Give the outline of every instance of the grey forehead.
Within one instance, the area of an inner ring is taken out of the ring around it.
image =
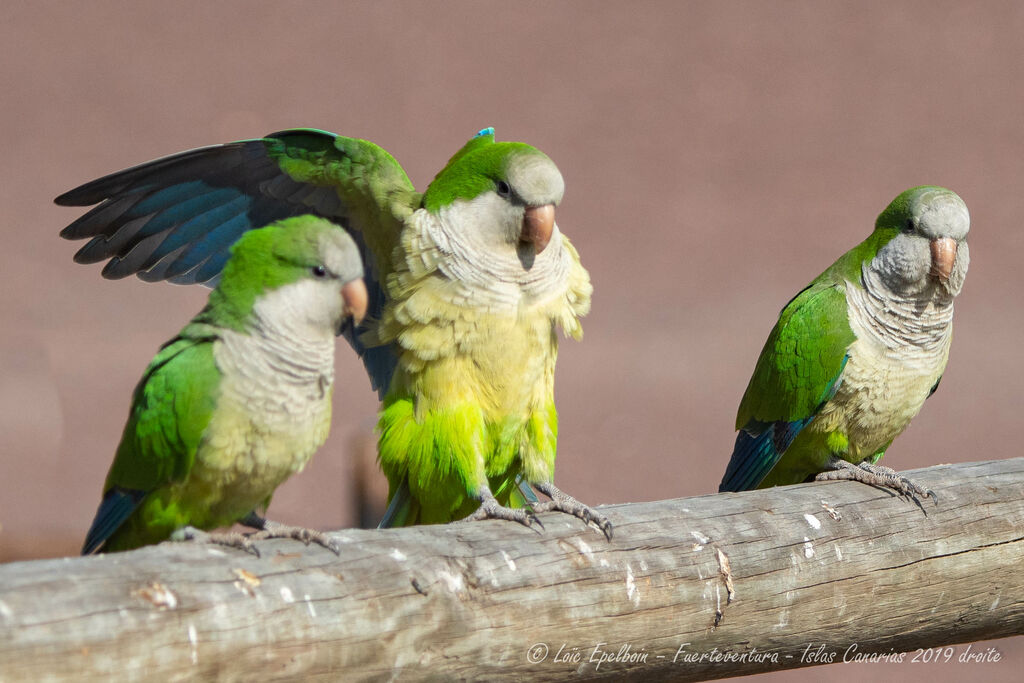
[[[322,233],[319,242],[319,250],[327,269],[338,276],[345,282],[363,276],[363,264],[359,250],[353,238],[343,229],[338,226],[333,229]]]
[[[542,153],[515,154],[509,158],[506,170],[508,181],[518,196],[529,205],[556,204],[560,202],[564,193],[564,179],[554,162]]]
[[[970,216],[966,205],[960,197],[951,191],[936,189],[926,189],[916,196],[911,207],[911,212],[922,234],[929,238],[948,237],[959,240],[965,238],[970,228]]]

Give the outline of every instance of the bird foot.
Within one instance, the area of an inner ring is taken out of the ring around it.
[[[308,546],[311,542],[319,545],[331,551],[336,555],[340,555],[340,543],[325,532],[304,527],[288,525],[266,519],[252,512],[239,522],[258,530],[254,533],[247,535],[250,540],[263,540],[279,538],[298,540]]]
[[[497,519],[517,522],[531,528],[534,522],[543,529],[543,525],[530,508],[511,508],[500,505],[489,489],[485,486],[481,495],[481,503],[478,509],[461,521],[471,522],[492,519]]]
[[[607,540],[611,540],[613,533],[613,525],[606,517],[562,491],[549,482],[539,482],[532,485],[545,495],[552,499],[548,502],[536,503],[532,506],[534,512],[559,511],[576,517],[589,524],[594,524],[605,536]]]
[[[252,535],[235,532],[207,532],[191,526],[185,526],[174,531],[169,538],[174,542],[191,542],[221,545],[238,549],[260,557],[260,553],[253,543]]]
[[[894,490],[900,494],[912,499],[920,505],[919,497],[925,498],[930,497],[937,503],[937,496],[932,490],[922,487],[893,469],[886,466],[876,465],[865,462],[855,465],[839,458],[834,458],[829,463],[830,470],[819,474],[814,478],[819,481],[851,480],[882,488]]]

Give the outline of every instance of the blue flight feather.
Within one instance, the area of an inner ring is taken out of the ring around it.
[[[136,234],[141,237],[172,229],[176,232],[193,219],[219,207],[232,202],[240,197],[250,200],[237,190],[231,188],[217,189],[207,187],[203,193],[192,196],[187,199],[176,204],[159,210]],[[140,202],[130,213],[135,213],[144,202]]]
[[[741,429],[737,435],[733,454],[719,488],[719,492],[732,491],[742,491],[756,488],[778,461],[797,435],[815,416],[793,422],[778,421],[770,424],[756,423],[750,426],[759,431],[753,431],[749,428]]]
[[[200,238],[225,223],[234,220],[237,216],[245,214],[252,200],[245,195],[232,191],[223,191],[225,195],[231,195],[230,200],[215,206],[212,206],[184,221],[168,234],[167,239],[162,243],[158,253],[162,256],[169,254],[173,251]],[[147,230],[157,221],[155,219],[145,226]],[[168,224],[158,229],[162,229],[173,226]]]
[[[193,243],[176,261],[176,266],[172,269],[175,275],[186,272],[206,261],[213,255],[223,251],[225,262],[231,246],[237,241],[240,236],[254,227],[245,213],[235,215],[229,220],[222,222]]]
[[[733,453],[719,488],[720,492],[735,492],[755,489],[776,464],[798,435],[817,415],[825,404],[834,397],[842,381],[842,373],[849,359],[847,354],[843,359],[838,373],[822,394],[819,404],[812,414],[806,418],[790,422],[780,420],[769,423],[752,420],[738,432]]]
[[[136,215],[144,215],[163,210],[178,204],[187,202],[211,189],[209,185],[203,181],[197,180],[172,185],[160,189],[139,202],[133,207],[132,212]]]

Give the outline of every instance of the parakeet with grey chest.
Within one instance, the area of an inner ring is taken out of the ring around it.
[[[104,495],[85,542],[82,553],[125,550],[166,540],[173,535],[197,537],[254,550],[252,540],[284,536],[335,548],[327,536],[313,530],[273,523],[260,516],[278,485],[300,470],[326,439],[330,423],[336,332],[347,318],[361,319],[368,305],[361,258],[356,244],[344,230],[324,219],[308,215],[288,219],[246,234],[236,243],[205,308],[157,353],[135,390],[128,420],[104,487]],[[229,526],[237,521],[262,530],[255,534],[203,534],[200,530]]]
[[[880,214],[870,237],[841,257],[784,307],[763,349],[738,410],[735,447],[719,491],[737,491],[803,482],[811,478],[822,480],[849,479],[895,490],[909,496],[935,495],[889,468],[876,464],[938,386],[947,363],[952,336],[953,301],[962,288],[968,268],[969,211],[959,196],[943,187],[921,186],[904,191]]]
[[[378,457],[390,484],[389,506],[381,526],[496,518],[531,524],[534,512],[552,510],[569,513],[612,533],[608,518],[556,488],[553,482],[558,423],[553,393],[559,330],[576,339],[583,333],[579,319],[589,311],[592,286],[576,250],[555,223],[555,208],[563,197],[564,180],[553,161],[530,144],[495,141],[493,128],[482,130],[459,150],[422,193],[418,193],[399,164],[375,143],[310,129],[295,129],[256,139],[197,149],[144,164],[89,183],[57,198],[62,205],[99,205],[62,232],[66,238],[91,238],[75,257],[82,263],[110,259],[103,275],[117,278],[136,272],[142,279],[205,283],[219,274],[227,248],[250,228],[297,213],[313,213],[342,224],[358,242],[367,268],[370,313],[362,326],[345,335],[360,356],[383,403],[378,425]],[[539,504],[530,486],[552,499]]]

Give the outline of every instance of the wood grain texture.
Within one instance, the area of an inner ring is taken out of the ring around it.
[[[939,495],[920,506],[871,487],[849,482],[807,484],[761,491],[602,507],[616,526],[613,541],[561,514],[544,514],[542,533],[510,523],[490,522],[379,531],[344,530],[342,556],[291,541],[261,542],[262,559],[229,549],[169,543],[124,554],[15,563],[0,566],[0,680],[179,680],[211,676],[223,680],[270,680],[299,676],[310,680],[409,679],[553,680],[602,678],[695,680],[781,669],[1024,633],[1024,458],[940,466],[914,472],[913,477]]]

